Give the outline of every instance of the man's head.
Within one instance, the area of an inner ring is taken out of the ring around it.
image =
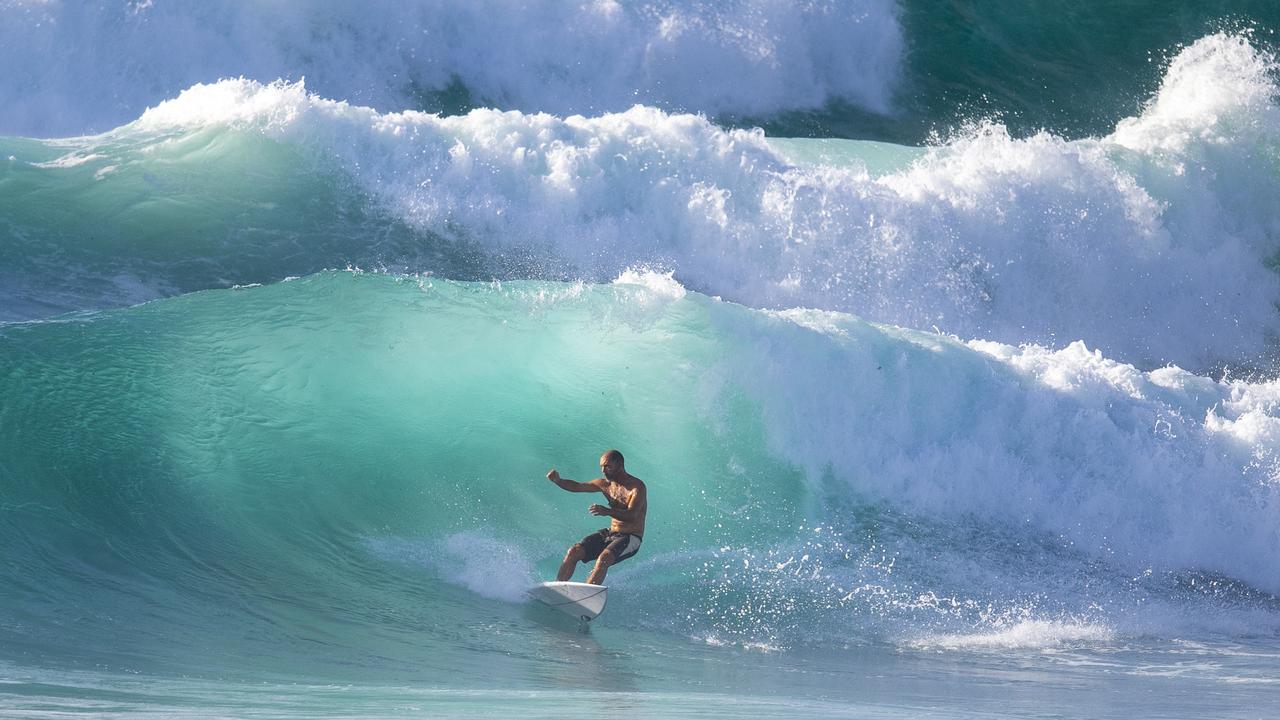
[[[624,458],[621,452],[615,449],[611,449],[602,454],[600,461],[600,467],[605,479],[614,480],[625,475]]]

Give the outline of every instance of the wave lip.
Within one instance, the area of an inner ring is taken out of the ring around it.
[[[1145,153],[1160,151],[1173,154],[1186,152],[1194,145],[1224,145],[1268,139],[1274,142],[1280,126],[1276,81],[1280,66],[1272,53],[1256,49],[1247,34],[1229,34],[1220,32],[1205,37],[1185,48],[1175,56],[1167,69],[1159,90],[1140,116],[1121,121],[1109,139],[1116,144]]]

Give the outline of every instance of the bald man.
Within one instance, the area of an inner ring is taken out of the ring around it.
[[[568,492],[600,492],[608,501],[608,505],[593,504],[587,509],[592,515],[611,517],[610,526],[587,536],[569,548],[557,575],[558,582],[570,580],[578,563],[595,561],[595,565],[587,579],[588,584],[603,584],[608,568],[635,555],[639,550],[644,532],[647,510],[647,490],[644,482],[625,471],[623,454],[614,448],[601,455],[600,464],[603,477],[582,483],[564,478],[553,468],[547,475],[547,479]]]

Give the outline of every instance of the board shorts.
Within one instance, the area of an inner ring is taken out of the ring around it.
[[[605,549],[609,549],[614,555],[614,565],[635,555],[640,548],[642,541],[642,536],[628,533],[611,532],[609,528],[604,528],[583,538],[579,543],[584,551],[582,562],[595,561]]]

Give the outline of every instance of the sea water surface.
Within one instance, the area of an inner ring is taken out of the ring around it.
[[[0,715],[7,717],[523,717],[1270,718],[1280,712],[1280,112],[1272,5],[1222,2],[1021,9],[909,2],[225,3],[0,2],[0,604]],[[589,627],[528,601],[524,589],[553,575],[567,545],[600,526],[585,495],[566,494],[543,479],[549,468],[586,480],[611,446],[649,486],[651,511],[643,551],[609,573],[609,610]]]

